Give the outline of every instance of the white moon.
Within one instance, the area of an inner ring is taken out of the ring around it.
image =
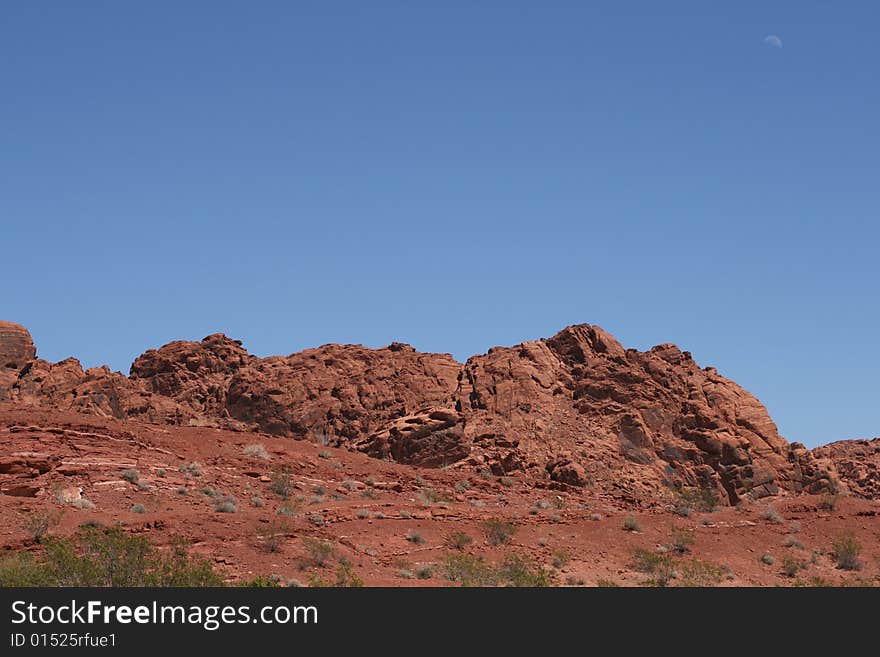
[[[764,43],[773,47],[781,49],[783,45],[782,39],[776,35],[769,35],[764,38]]]

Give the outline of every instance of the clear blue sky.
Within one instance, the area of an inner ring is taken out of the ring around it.
[[[633,348],[673,341],[760,396],[787,438],[813,445],[839,438],[878,436],[880,177],[880,7],[874,2],[501,2],[4,2],[0,22],[0,317],[29,326],[42,356],[54,361],[75,354],[86,366],[106,363],[125,372],[136,354],[174,339],[226,332],[258,355],[284,354],[331,341],[381,346],[396,340],[463,358],[488,348],[551,335],[568,323],[598,323]]]

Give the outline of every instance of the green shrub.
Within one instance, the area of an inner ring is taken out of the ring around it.
[[[179,471],[187,477],[201,477],[203,473],[202,468],[200,464],[196,462],[192,462],[179,467]]]
[[[563,568],[570,560],[570,556],[568,552],[564,549],[561,548],[554,551],[552,555],[552,562],[554,567],[558,569]]]
[[[237,513],[237,501],[235,497],[226,495],[218,499],[214,507],[216,512],[221,513]]]
[[[725,568],[712,563],[696,559],[692,559],[679,564],[676,569],[676,579],[679,586],[688,587],[702,587],[715,586],[723,581],[725,574]]]
[[[655,576],[647,582],[651,585],[665,587],[675,575],[675,565],[673,560],[670,555],[653,552],[642,549],[636,549],[633,554],[633,559],[632,566],[637,571]]]
[[[625,531],[636,532],[640,532],[641,528],[639,524],[636,519],[632,516],[628,516],[623,523],[623,528]]]
[[[847,533],[836,538],[833,542],[833,555],[838,567],[843,570],[860,570],[862,566],[859,556],[861,552],[861,546],[852,533]]]
[[[410,542],[418,545],[426,542],[423,536],[418,532],[414,530],[410,530],[406,536],[406,540]]]
[[[121,478],[126,481],[133,484],[137,484],[139,480],[139,471],[135,469],[126,469],[121,472]]]
[[[516,527],[513,523],[495,518],[487,520],[483,523],[483,527],[485,535],[490,545],[499,546],[509,542],[516,531]]]
[[[39,543],[48,533],[51,527],[57,525],[61,518],[62,512],[51,512],[40,510],[29,511],[22,521],[21,526],[35,542]]]
[[[545,587],[553,585],[551,574],[528,557],[508,553],[497,568],[497,577],[500,583],[514,587]]]
[[[761,562],[767,565],[773,565],[776,560],[772,555],[768,553],[764,553],[760,558]]]
[[[288,499],[295,489],[290,473],[283,469],[279,469],[271,474],[270,491],[274,493],[283,499]]]
[[[47,540],[42,555],[12,554],[0,559],[0,586],[108,586],[112,587],[177,586],[220,586],[224,580],[212,570],[211,563],[200,557],[190,557],[181,539],[176,539],[167,553],[162,553],[155,549],[146,537],[127,534],[119,527],[91,527],[81,530],[71,538]]]
[[[246,456],[262,460],[270,460],[271,458],[265,447],[261,444],[252,444],[247,446],[243,450],[243,454]]]
[[[671,549],[678,554],[684,554],[690,551],[690,549],[694,542],[693,533],[690,531],[681,527],[673,526],[671,530]]]
[[[685,516],[689,516],[692,511],[705,512],[711,513],[717,508],[718,504],[717,496],[714,490],[702,488],[690,488],[679,490],[677,495],[676,512],[680,515]]]
[[[451,581],[459,583],[463,586],[494,586],[497,582],[497,575],[492,567],[486,563],[482,557],[462,553],[447,555],[441,563],[441,567],[445,577]]]
[[[303,537],[301,540],[304,548],[314,564],[318,566],[323,566],[332,555],[333,551],[332,544],[327,541],[315,538],[307,537]]]
[[[461,551],[474,541],[471,536],[464,532],[460,531],[454,531],[446,537],[444,542],[449,548]]]
[[[759,516],[761,519],[765,520],[774,524],[781,524],[785,521],[781,514],[772,507],[768,506],[762,510]]]
[[[131,507],[131,512],[139,514],[143,514],[147,512],[147,510],[145,506],[141,504],[136,504]]]

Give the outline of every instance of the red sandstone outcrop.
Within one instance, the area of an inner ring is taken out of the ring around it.
[[[832,462],[841,481],[851,494],[870,499],[880,499],[880,438],[875,438],[871,440],[847,440],[835,442],[814,449],[813,453],[816,457],[826,459]]]
[[[74,358],[53,364],[36,358],[31,338],[21,326],[0,323],[0,352],[6,365],[0,383],[0,399],[119,418],[137,418],[157,423],[253,430],[354,448],[376,457],[419,466],[480,469],[497,475],[520,474],[549,487],[592,487],[611,496],[640,503],[671,498],[681,488],[711,490],[722,503],[735,503],[745,495],[755,497],[829,489],[839,459],[815,456],[801,445],[785,442],[760,401],[713,369],[699,367],[689,353],[665,343],[645,352],[624,348],[601,328],[587,325],[568,327],[552,338],[492,349],[459,365],[449,354],[425,354],[399,342],[377,350],[355,345],[327,345],[286,356],[259,358],[248,354],[240,342],[216,333],[199,342],[173,342],[136,358],[129,377],[103,367],[84,370]]]

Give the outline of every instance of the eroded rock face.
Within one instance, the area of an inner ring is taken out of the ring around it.
[[[826,459],[832,463],[836,470],[841,482],[851,494],[868,499],[880,499],[880,438],[875,438],[871,440],[847,440],[835,442],[813,449],[813,455],[820,459]]]
[[[0,321],[0,369],[7,369],[18,370],[26,364],[36,358],[36,350],[30,334],[24,327],[10,322]]]
[[[743,498],[828,489],[843,460],[816,456],[802,446],[785,442],[760,401],[712,368],[700,368],[689,354],[668,343],[644,352],[625,348],[599,327],[583,325],[566,328],[552,338],[492,349],[461,364],[447,354],[425,354],[399,342],[377,350],[355,345],[327,345],[286,356],[260,358],[250,355],[239,342],[217,333],[198,342],[178,341],[147,352],[134,361],[129,378],[105,367],[85,370],[74,358],[53,364],[37,359],[28,333],[15,325],[0,324],[0,352],[10,364],[0,382],[0,398],[119,418],[136,417],[159,423],[252,430],[350,447],[379,458],[425,467],[457,467],[531,477],[549,487],[594,487],[611,496],[637,502],[670,498],[678,488],[709,489],[724,504]],[[864,484],[865,494],[876,494],[876,485]]]

